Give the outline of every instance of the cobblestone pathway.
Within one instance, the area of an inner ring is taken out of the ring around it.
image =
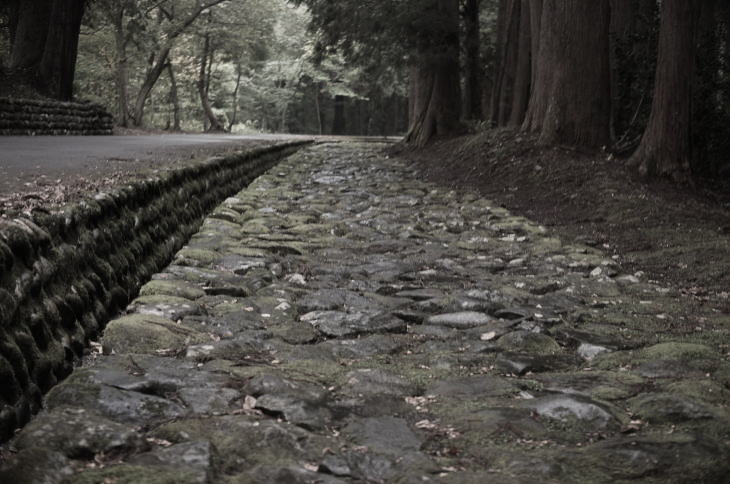
[[[200,231],[169,267],[146,285],[126,316],[109,323],[99,352],[47,396],[46,409],[11,442],[16,451],[0,474],[1,482],[146,483],[452,482],[456,483],[613,482],[725,482],[730,471],[728,400],[730,380],[727,315],[709,314],[701,317],[702,327],[683,336],[660,331],[681,324],[676,311],[682,303],[672,293],[617,270],[617,264],[593,248],[563,244],[542,228],[474,196],[459,195],[416,181],[411,169],[381,155],[378,145],[334,144],[314,146],[289,158],[211,214]]]

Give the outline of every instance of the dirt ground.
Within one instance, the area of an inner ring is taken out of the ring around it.
[[[616,257],[625,271],[679,290],[687,299],[689,309],[696,304],[708,305],[717,311],[730,314],[730,182],[699,183],[696,187],[681,187],[662,181],[649,184],[642,182],[625,166],[625,162],[607,153],[585,153],[566,147],[541,148],[533,138],[506,130],[493,131],[439,142],[425,149],[413,151],[395,150],[395,154],[409,158],[427,179],[460,190],[473,190],[516,213],[538,221],[564,238],[600,248]]]

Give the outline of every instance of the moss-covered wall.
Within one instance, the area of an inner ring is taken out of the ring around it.
[[[98,105],[87,103],[75,103],[46,100],[35,100],[0,98],[0,135],[112,135],[113,123],[113,118],[104,108]]]
[[[162,269],[199,227],[204,215],[229,196],[236,193],[282,158],[298,149],[302,142],[277,145],[223,158],[213,158],[201,164],[168,172],[158,177],[124,187],[111,194],[102,194],[53,214],[37,211],[30,218],[0,219],[0,441],[6,440],[41,407],[43,393],[71,372],[73,366],[82,356],[89,339],[97,335],[105,323],[128,303],[151,275]]]

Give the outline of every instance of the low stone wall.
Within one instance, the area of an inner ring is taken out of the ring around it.
[[[191,235],[197,231],[205,215],[228,196],[236,193],[282,158],[298,149],[303,142],[277,145],[223,158],[213,158],[201,164],[168,172],[159,177],[124,187],[111,194],[102,194],[53,214],[37,211],[30,218],[0,219],[0,441],[6,440],[40,408],[43,394],[69,373],[82,356],[89,340],[99,333],[105,323],[127,305],[150,276],[164,267]]]
[[[0,98],[0,135],[112,135],[113,123],[113,117],[101,106],[89,103],[77,103],[42,100]]]

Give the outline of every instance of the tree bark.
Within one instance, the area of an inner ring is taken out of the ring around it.
[[[696,52],[696,32],[699,13],[699,9],[693,0],[663,0],[654,96],[648,125],[638,149],[629,162],[638,167],[639,173],[646,178],[668,177],[678,181],[685,181],[689,180],[692,165],[691,154],[692,83]]]
[[[176,78],[173,67],[171,62],[167,62],[166,68],[170,81],[170,100],[173,107],[173,122],[172,131],[181,131],[181,109]]]
[[[320,100],[320,91],[321,87],[318,81],[315,85],[315,94],[314,98],[315,102],[315,108],[317,117],[318,125],[318,134],[321,135],[323,134],[323,119]]]
[[[43,55],[41,59],[38,71],[42,90],[52,97],[62,100],[71,100],[73,96],[73,85],[81,24],[84,12],[85,0],[53,0],[49,27]]]
[[[225,127],[221,123],[213,111],[208,96],[208,82],[205,82],[210,78],[207,74],[209,57],[211,55],[210,48],[210,35],[206,32],[204,39],[203,49],[201,53],[200,66],[200,75],[197,83],[198,91],[205,116],[210,124],[209,131],[225,131]]]
[[[463,114],[466,119],[478,120],[482,118],[482,102],[481,98],[482,92],[481,85],[482,73],[480,49],[481,42],[480,35],[479,12],[480,14],[480,0],[466,0],[463,13],[465,32],[464,47],[465,45],[464,74],[464,89]]]
[[[530,4],[529,0],[521,0],[517,50],[518,52],[511,110],[510,116],[508,124],[514,126],[520,126],[523,122],[529,101],[531,82],[531,20]]]
[[[540,37],[541,23],[543,12],[543,0],[529,0],[530,18],[531,62],[531,89],[535,89],[538,67],[540,44]]]
[[[7,8],[8,16],[9,42],[10,48],[10,52],[12,52],[17,31],[18,23],[19,20],[20,2],[19,0],[9,0]]]
[[[519,36],[520,12],[522,4],[520,0],[501,0],[499,11],[498,24],[497,65],[495,83],[493,87],[491,121],[494,126],[504,126],[508,123],[511,113],[517,71]]]
[[[460,129],[459,121],[461,104],[458,54],[459,44],[458,0],[432,0],[431,7],[436,8],[443,21],[440,32],[424,33],[425,37],[422,41],[416,59],[417,63],[413,104],[413,118],[405,139],[406,143],[423,146],[436,136],[446,136],[456,134]]]
[[[123,127],[128,127],[129,123],[129,71],[127,53],[127,44],[128,42],[124,27],[124,8],[120,8],[113,14],[113,21],[116,56],[116,78],[118,102],[118,124]]]
[[[51,0],[25,0],[19,3],[17,14],[17,20],[10,59],[9,68],[15,70],[22,69],[35,70],[39,65],[43,56],[50,24],[51,12]]]
[[[235,87],[232,96],[233,111],[229,123],[228,129],[229,133],[232,130],[233,126],[237,124],[238,106],[238,93],[239,93],[242,75],[242,67],[239,61],[236,65],[236,80]]]
[[[148,71],[137,95],[134,108],[133,122],[136,127],[144,127],[144,111],[147,100],[155,85],[159,79],[167,64],[171,48],[165,48],[160,53],[156,60],[153,60],[152,66]]]
[[[544,0],[540,36],[540,46],[535,85],[531,95],[527,114],[523,127],[526,131],[539,133],[541,142],[547,144],[563,143],[591,148],[599,148],[608,145],[610,138],[610,86],[608,41],[610,16],[608,0]]]
[[[346,130],[345,106],[346,96],[336,95],[334,99],[334,113],[332,127],[332,134],[337,135],[341,135],[345,134]]]

